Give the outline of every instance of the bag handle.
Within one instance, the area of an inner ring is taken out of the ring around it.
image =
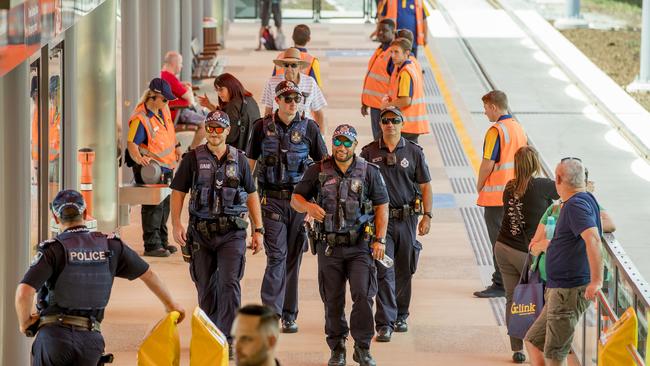
[[[519,282],[520,284],[524,284],[529,282],[529,261],[532,255],[529,249],[527,253],[526,259],[522,268],[520,277]],[[529,247],[530,239],[527,234],[525,230],[524,224],[522,220],[519,220],[519,226],[525,241],[526,247]],[[517,212],[517,217],[519,218],[523,217],[523,213],[521,211],[521,207],[515,204],[514,206]],[[519,198],[516,199],[519,200]]]

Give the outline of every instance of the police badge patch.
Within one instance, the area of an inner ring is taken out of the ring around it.
[[[302,141],[302,136],[300,132],[295,130],[291,132],[291,138],[290,136],[291,142],[296,144]]]
[[[403,158],[401,162],[400,161],[400,165],[404,168],[407,168],[409,165],[409,161],[405,158]]]
[[[357,193],[361,192],[360,191],[361,185],[361,181],[356,179],[354,180],[352,180],[350,189],[354,192]]]
[[[30,267],[32,267],[38,263],[41,259],[43,256],[43,252],[39,251],[37,251],[32,260],[30,264]]]
[[[233,178],[236,176],[235,165],[233,164],[231,164],[227,166],[226,171],[226,176],[232,178]]]

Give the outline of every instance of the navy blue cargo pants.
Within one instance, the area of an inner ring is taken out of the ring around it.
[[[70,365],[81,366],[97,366],[98,363],[104,351],[105,345],[103,337],[99,332],[91,331],[70,326],[53,324],[42,327],[38,332],[32,347],[32,366],[66,366]]]
[[[377,267],[378,286],[377,307],[375,318],[377,330],[386,326],[393,329],[396,320],[406,320],[409,315],[409,309],[411,297],[411,287],[412,277],[416,270],[419,253],[422,248],[421,244],[416,240],[416,233],[418,216],[413,215],[404,220],[389,219],[386,241],[386,254],[395,260],[393,267],[387,269],[379,263]]]
[[[328,345],[332,350],[337,347],[341,339],[345,339],[350,333],[357,347],[369,349],[374,332],[374,326],[372,309],[373,299],[377,292],[377,282],[375,262],[369,252],[368,242],[363,241],[359,245],[347,247],[335,247],[329,256],[325,255],[326,245],[319,244],[317,252],[318,258],[318,273],[319,289],[325,312],[325,330]],[[349,279],[351,297],[353,302],[349,326],[346,319],[345,313],[346,283]]]
[[[298,278],[303,253],[307,248],[307,239],[303,224],[305,213],[298,213],[290,207],[290,200],[276,199],[267,197],[262,207],[263,221],[265,230],[264,243],[267,259],[267,263],[261,289],[261,298],[263,303],[273,309],[285,321],[295,321],[298,314]]]
[[[213,323],[227,336],[229,343],[231,342],[231,327],[241,302],[241,292],[240,281],[243,276],[245,266],[246,230],[233,230],[221,235],[215,235],[211,238],[206,238],[194,228],[190,227],[189,231],[193,241],[199,244],[199,250],[193,252],[189,270],[197,289],[199,306],[208,316]]]

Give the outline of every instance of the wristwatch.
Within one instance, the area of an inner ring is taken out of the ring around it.
[[[424,214],[422,215],[427,216],[431,219],[432,217],[432,213],[430,212],[424,212]]]
[[[254,229],[255,234],[256,233],[259,233],[263,235],[265,234],[265,230],[264,227],[262,227]]]
[[[379,238],[379,237],[375,239],[375,242],[379,242],[380,244],[385,245],[386,243],[386,239],[384,238]]]

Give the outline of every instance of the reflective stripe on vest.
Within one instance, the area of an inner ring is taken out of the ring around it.
[[[430,129],[426,107],[423,81],[422,74],[417,71],[417,67],[413,63],[409,63],[401,67],[397,68],[392,72],[389,94],[391,100],[397,99],[399,87],[399,76],[402,72],[406,72],[410,75],[413,85],[413,94],[410,105],[400,109],[405,118],[405,123],[402,132],[416,134],[428,134]]]
[[[162,124],[157,117],[149,118],[146,113],[146,110],[143,104],[139,104],[136,108],[131,118],[129,123],[135,119],[139,120],[144,128],[147,135],[147,144],[139,144],[139,150],[143,153],[151,157],[158,162],[161,166],[172,169],[177,165],[175,151],[176,139],[175,130],[169,109],[164,107],[163,112],[163,117],[166,123]]]
[[[514,155],[519,148],[527,145],[527,138],[521,126],[513,119],[504,119],[493,124],[491,127],[498,129],[500,151],[499,162],[496,162],[493,170],[488,177],[483,188],[478,195],[477,205],[491,207],[503,205],[503,192],[507,183],[514,178]]]
[[[425,19],[423,17],[423,0],[414,0],[415,7],[416,21],[416,29],[417,35],[413,35],[416,37],[416,41],[418,45],[424,45],[424,39],[426,35],[424,33],[424,23]],[[398,12],[398,3],[404,0],[384,0],[378,7],[378,12],[380,12],[383,7],[387,7],[386,16],[385,14],[384,18],[392,19],[396,25],[396,29],[402,28],[399,21],[397,16]]]
[[[368,70],[364,82],[362,94],[362,104],[375,109],[380,109],[382,104],[382,99],[388,92],[390,81],[390,76],[387,71],[387,66],[390,59],[390,53],[387,49],[383,51],[381,47],[378,48],[370,59],[368,65]]]

